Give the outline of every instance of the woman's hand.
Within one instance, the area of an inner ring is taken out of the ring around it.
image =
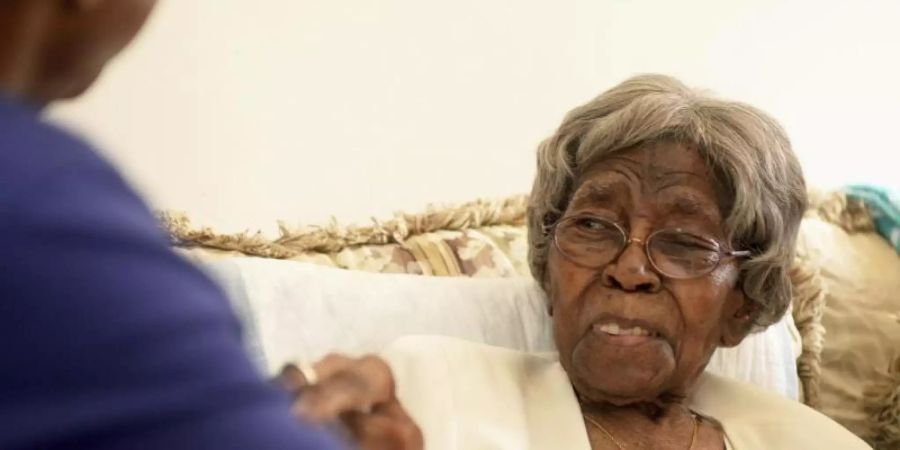
[[[329,355],[313,366],[317,379],[314,384],[309,383],[302,371],[294,365],[288,365],[283,368],[277,380],[294,395],[295,401],[293,412],[305,421],[328,425],[342,424],[350,434],[354,442],[363,450],[422,450],[424,446],[421,431],[404,409],[396,397],[394,379],[390,368],[382,359],[372,356],[355,359],[336,355]]]

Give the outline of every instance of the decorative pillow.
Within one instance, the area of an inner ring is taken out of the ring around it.
[[[900,258],[889,243],[875,232],[849,232],[837,225],[815,218],[809,218],[803,222],[798,252],[819,268],[826,297],[822,323],[826,331],[821,356],[821,375],[819,380],[820,410],[859,435],[870,440],[886,439],[887,428],[893,427],[895,443],[900,444],[900,401],[893,399],[895,411],[889,408],[890,395],[900,396],[900,377],[891,371],[900,361]]]
[[[377,274],[340,270],[295,262],[253,258],[234,258],[207,263],[206,268],[225,288],[245,321],[249,347],[270,373],[289,361],[312,361],[334,351],[352,354],[376,352],[402,336],[428,334],[450,336],[530,352],[553,351],[552,326],[545,295],[531,278],[474,278],[426,277],[397,274]],[[788,315],[782,322],[752,336],[736,348],[719,350],[713,357],[708,370],[758,385],[796,399],[799,385],[791,336],[792,319]]]
[[[490,226],[472,230],[442,230],[411,236],[405,239],[402,244],[389,244],[346,248],[334,254],[335,267],[381,273],[402,273],[424,275],[443,276],[497,277],[528,276],[526,231],[521,226]]]
[[[171,236],[175,247],[188,258],[196,262],[219,259],[228,256],[250,256],[308,262],[326,266],[383,273],[404,273],[443,276],[504,277],[520,275],[529,277],[526,230],[524,226],[527,196],[514,196],[496,201],[477,201],[456,206],[433,208],[422,214],[396,214],[395,219],[366,226],[341,227],[335,223],[322,227],[292,228],[280,222],[280,237],[272,239],[258,233],[221,234],[207,227],[195,228],[183,213],[161,212],[158,217]]]

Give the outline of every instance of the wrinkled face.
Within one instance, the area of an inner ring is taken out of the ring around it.
[[[53,23],[53,38],[47,45],[47,55],[41,75],[43,85],[39,92],[40,100],[47,102],[58,99],[74,97],[84,92],[98,77],[109,60],[118,53],[133,39],[144,23],[157,0],[96,0],[89,2],[61,2]]]
[[[694,150],[677,143],[659,143],[618,153],[608,157],[589,168],[579,179],[564,218],[586,214],[616,222],[633,241],[613,260],[599,268],[587,268],[574,262],[552,245],[548,262],[548,291],[552,303],[555,338],[561,361],[578,393],[586,400],[620,405],[658,400],[661,396],[687,396],[694,380],[703,370],[715,348],[720,345],[736,345],[746,335],[749,319],[744,309],[744,298],[738,285],[738,261],[726,258],[709,274],[689,279],[672,279],[662,274],[651,264],[642,244],[655,230],[678,229],[718,241],[726,246],[722,213],[711,175],[701,156]]]

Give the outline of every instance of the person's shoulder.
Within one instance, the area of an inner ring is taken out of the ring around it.
[[[786,449],[803,448],[854,450],[871,449],[864,441],[827,416],[801,403],[755,386],[735,380],[707,373],[700,380],[695,394],[692,398],[692,406],[696,411],[720,421],[735,450],[750,448]]]
[[[11,103],[7,100],[0,99],[0,188],[0,206],[36,185],[52,182],[54,176],[63,173],[79,172],[87,168],[115,173],[114,169],[94,151],[88,143],[60,127],[47,122],[39,116],[37,112]]]
[[[88,143],[65,129],[47,122],[35,111],[0,98],[0,218],[0,227],[16,227],[36,233],[43,227],[73,230],[89,231],[93,234],[141,239],[147,237],[156,242],[160,242],[161,232],[146,205],[117,170]]]

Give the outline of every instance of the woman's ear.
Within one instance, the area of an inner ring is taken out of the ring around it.
[[[749,335],[753,327],[753,320],[759,307],[757,303],[745,295],[740,287],[733,290],[727,301],[727,306],[723,311],[720,342],[720,346],[727,347],[735,347]]]

